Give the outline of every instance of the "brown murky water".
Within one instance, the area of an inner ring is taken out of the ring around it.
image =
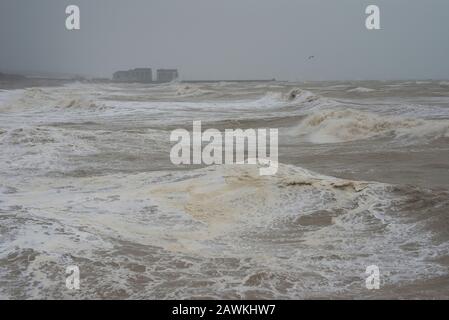
[[[249,83],[183,84],[154,85],[72,84],[61,87],[0,91],[0,297],[9,299],[26,298],[132,298],[165,299],[172,298],[279,299],[308,298],[449,298],[449,81],[396,82]],[[170,131],[176,128],[191,129],[193,120],[202,120],[203,129],[279,128],[279,170],[275,176],[260,176],[256,167],[247,165],[175,166],[170,161]],[[66,266],[79,265],[81,276],[80,290],[73,291],[66,289]],[[380,271],[380,290],[369,290],[365,288],[366,266],[377,265]]]

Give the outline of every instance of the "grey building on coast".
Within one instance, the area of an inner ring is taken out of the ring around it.
[[[118,71],[113,74],[113,80],[117,82],[133,82],[150,83],[153,81],[152,76],[152,69],[150,68],[136,68],[131,70],[125,71]]]
[[[178,70],[176,69],[158,69],[157,72],[157,82],[170,82],[178,78]]]

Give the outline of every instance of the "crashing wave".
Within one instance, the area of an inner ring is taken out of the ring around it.
[[[449,138],[449,121],[445,120],[435,120],[409,119],[396,116],[394,117],[387,117],[371,113],[347,109],[340,109],[336,110],[328,110],[316,112],[306,117],[292,132],[296,135],[305,135],[311,143],[336,143],[367,139],[377,137],[383,137],[392,136],[398,138],[426,138],[430,139]]]
[[[214,166],[195,171],[195,176],[187,176],[179,181],[164,183],[151,188],[152,199],[158,202],[160,207],[174,207],[186,213],[194,219],[206,223],[209,227],[208,234],[219,233],[233,229],[243,221],[250,225],[267,223],[283,216],[293,215],[297,217],[308,215],[321,210],[341,210],[345,208],[349,211],[365,208],[369,202],[383,203],[383,194],[388,186],[380,183],[347,180],[317,174],[302,168],[283,164],[279,164],[279,169],[276,175],[270,176],[260,176],[257,165],[228,165]]]
[[[303,90],[298,88],[294,88],[296,89],[293,89],[287,94],[285,98],[287,101],[291,101],[304,102],[308,103],[316,101],[320,99],[322,99],[323,98],[319,96],[314,94],[309,91]]]
[[[177,96],[198,96],[206,94],[210,92],[199,87],[194,85],[190,85],[180,84],[177,83],[175,86],[175,91]]]
[[[97,110],[102,110],[106,109],[106,105],[101,105],[94,102],[93,101],[80,98],[73,98],[71,99],[67,99],[59,101],[56,103],[56,107],[64,109],[78,109]]]
[[[13,97],[1,105],[3,111],[11,111],[19,109],[53,108],[68,109],[105,110],[106,106],[98,103],[88,98],[82,97],[81,95],[71,91],[67,92],[68,88],[60,88],[61,92],[52,92],[48,89],[42,88],[28,88],[19,92],[11,96]]]
[[[284,107],[291,108],[289,107],[313,108],[317,108],[329,106],[334,106],[337,104],[335,101],[316,95],[309,91],[296,88],[291,90],[287,93],[277,92],[273,92],[269,91],[261,98],[255,101],[254,104],[258,106],[271,107]]]
[[[362,87],[358,87],[356,88],[352,88],[354,89],[347,90],[347,92],[364,93],[373,92],[377,90],[369,88]]]

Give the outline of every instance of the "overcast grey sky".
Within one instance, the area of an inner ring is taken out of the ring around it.
[[[178,68],[182,79],[224,79],[273,78],[291,80],[374,79],[449,78],[449,0],[220,0],[0,0],[0,71],[19,72],[46,72],[73,73],[96,76],[110,76],[115,70],[147,66],[158,68]],[[65,29],[65,7],[70,4],[79,5],[81,13],[81,31],[69,31]],[[365,7],[370,4],[377,4],[381,10],[381,30],[370,31],[365,28]],[[315,59],[307,60],[313,54]]]

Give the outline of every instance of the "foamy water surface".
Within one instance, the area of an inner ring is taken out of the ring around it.
[[[159,85],[77,83],[59,87],[0,91],[0,294],[0,298],[155,298],[159,299],[178,298],[281,298],[447,298],[449,290],[449,161],[449,90],[446,82],[397,81],[393,82],[273,83],[175,83]],[[170,131],[176,128],[191,128],[195,120],[202,120],[204,128],[279,128],[279,172],[273,176],[259,176],[257,167],[248,165],[176,166],[170,163]],[[374,292],[365,288],[365,268],[370,265],[380,266],[382,288]],[[65,268],[70,265],[80,266],[81,290],[71,291],[65,287]]]

